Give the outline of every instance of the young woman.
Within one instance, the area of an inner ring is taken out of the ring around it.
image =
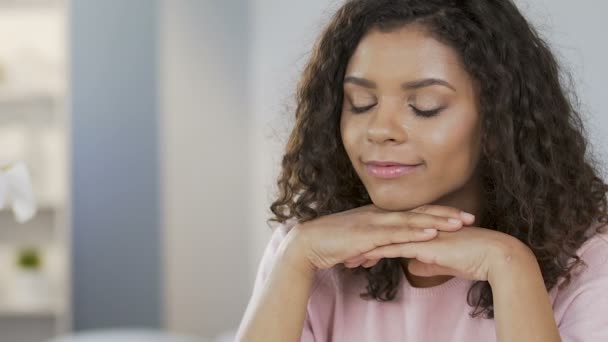
[[[587,150],[587,142],[581,117],[571,101],[552,52],[510,0],[347,0],[323,32],[302,75],[297,94],[296,122],[283,158],[278,199],[272,204],[273,220],[279,222],[261,262],[252,297],[236,337],[240,341],[519,341],[608,341],[608,247],[606,186]]]

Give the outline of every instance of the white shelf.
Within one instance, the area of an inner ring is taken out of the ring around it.
[[[51,127],[53,126],[62,127],[66,117],[64,103],[65,96],[59,93],[26,91],[12,91],[0,90],[0,125],[5,124],[22,124],[26,128],[30,129],[36,127]]]
[[[14,105],[46,103],[53,103],[65,97],[61,92],[57,92],[36,90],[9,90],[0,88],[0,105]]]
[[[30,317],[35,318],[46,317],[53,318],[59,315],[64,314],[52,307],[20,307],[0,302],[0,318],[5,317],[13,317],[26,318]]]
[[[0,0],[0,9],[5,8],[27,8],[52,7],[61,6],[65,5],[65,0]]]

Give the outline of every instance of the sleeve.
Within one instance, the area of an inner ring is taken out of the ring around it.
[[[581,342],[608,341],[608,238],[604,234],[594,237],[588,244],[583,252],[578,255],[588,265],[572,275],[571,282],[567,287],[559,292],[554,303],[554,311],[561,337],[563,342]]]
[[[274,264],[276,253],[281,243],[291,228],[295,225],[296,221],[291,219],[275,228],[268,243],[267,244],[258,267],[253,287],[252,298],[259,296],[265,284],[265,282]],[[313,342],[315,341],[309,317],[307,313],[301,338],[301,342]]]

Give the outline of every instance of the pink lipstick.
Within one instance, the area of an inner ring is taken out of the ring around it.
[[[417,170],[421,164],[405,164],[397,162],[391,161],[369,161],[364,163],[367,171],[370,175],[378,178],[387,179],[392,179],[400,177],[411,173]]]

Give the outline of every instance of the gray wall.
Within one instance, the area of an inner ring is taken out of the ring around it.
[[[252,25],[251,56],[250,71],[251,75],[250,92],[251,101],[249,114],[252,118],[249,149],[252,162],[252,171],[250,177],[251,199],[251,220],[248,226],[250,233],[250,254],[249,283],[251,287],[261,256],[271,234],[266,222],[271,215],[269,207],[275,196],[276,188],[276,179],[279,173],[283,149],[292,125],[294,104],[292,96],[304,64],[308,60],[313,43],[321,29],[341,4],[343,0],[313,0],[299,1],[287,0],[251,0]]]
[[[157,151],[157,43],[157,10],[155,1],[145,0],[70,0],[71,78],[71,96],[73,166],[73,281],[75,330],[132,325],[158,327],[161,323],[161,290],[159,225],[159,189]]]
[[[581,104],[581,111],[587,124],[591,147],[602,165],[604,178],[608,181],[608,113],[605,103],[605,96],[606,88],[605,81],[608,77],[608,47],[605,43],[607,26],[605,15],[608,11],[608,2],[604,1],[590,0],[571,1],[565,0],[515,0],[516,4],[535,25],[540,32],[549,42],[565,70],[569,71],[572,75]]]

